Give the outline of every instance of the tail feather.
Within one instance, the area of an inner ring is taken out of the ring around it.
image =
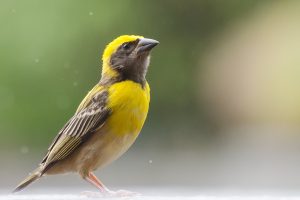
[[[38,179],[42,176],[42,173],[41,173],[39,168],[34,171],[26,178],[14,189],[12,193],[14,193],[18,192],[22,190],[30,184]]]

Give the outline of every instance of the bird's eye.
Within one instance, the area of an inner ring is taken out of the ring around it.
[[[126,42],[128,43],[123,43],[122,46],[122,48],[126,50],[130,49],[132,43],[130,43]]]

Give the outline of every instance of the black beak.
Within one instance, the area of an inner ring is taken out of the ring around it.
[[[157,45],[159,44],[159,42],[153,39],[145,38],[141,38],[139,41],[139,42],[137,46],[137,53],[139,54],[144,52],[148,52]]]

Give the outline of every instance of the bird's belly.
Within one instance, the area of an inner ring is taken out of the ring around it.
[[[115,160],[125,152],[132,145],[136,138],[133,134],[129,133],[127,134],[119,135],[115,133],[107,131],[108,132],[104,132],[100,131],[103,133],[97,133],[92,137],[90,139],[82,148],[80,157],[77,161],[78,171],[81,173],[85,173],[85,171],[92,171],[105,166]]]
[[[90,171],[93,171],[99,168],[102,168],[110,163],[115,160],[128,150],[128,148],[132,145],[136,138],[135,135],[130,133],[121,135],[112,132],[103,127],[101,130],[96,132],[72,154],[67,158],[56,164],[45,173],[49,175],[54,174],[58,174],[72,172],[77,172],[83,177],[87,176]]]

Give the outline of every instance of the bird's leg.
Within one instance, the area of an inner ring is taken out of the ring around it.
[[[96,187],[103,193],[104,193],[109,191],[107,187],[91,172],[89,172],[87,177],[85,177],[85,181],[86,180]]]
[[[112,191],[107,188],[91,171],[90,173],[89,171],[88,176],[85,177],[85,181],[86,180],[96,187],[100,190],[102,196],[115,196],[119,197],[132,196],[137,196],[140,194],[138,193],[132,192],[124,190]],[[90,193],[86,193],[86,195],[91,196],[97,196],[96,194],[92,194],[89,192]]]

